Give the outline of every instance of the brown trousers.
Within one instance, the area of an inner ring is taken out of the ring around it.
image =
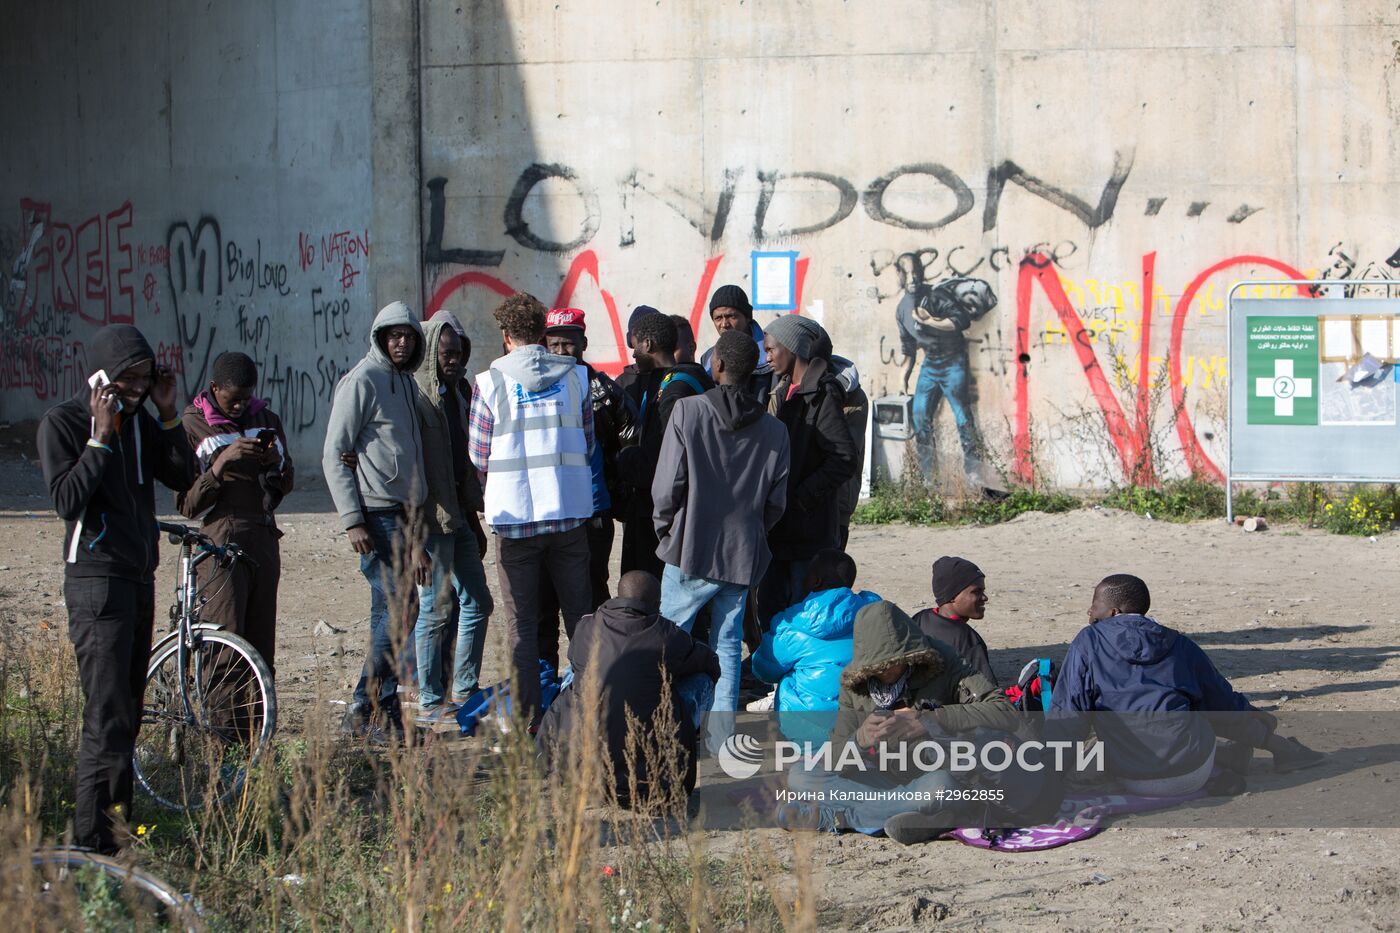
[[[236,543],[257,566],[239,560],[232,568],[217,567],[213,560],[205,560],[198,569],[200,594],[208,600],[201,613],[201,621],[217,625],[246,639],[261,655],[270,669],[275,670],[275,661],[277,601],[280,576],[280,532],[268,526],[233,517],[225,517],[209,523],[201,530],[218,544]]]

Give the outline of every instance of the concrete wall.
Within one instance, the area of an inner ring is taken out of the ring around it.
[[[423,9],[423,179],[442,179],[442,228],[424,228],[428,305],[452,307],[482,341],[494,344],[487,316],[497,290],[517,287],[588,310],[591,359],[610,370],[624,362],[620,336],[629,308],[643,302],[696,318],[702,346],[714,339],[702,310],[714,285],[748,282],[751,250],[798,250],[802,313],[820,317],[841,352],[857,361],[871,395],[901,392],[903,367],[894,311],[915,253],[929,282],[964,274],[987,280],[1000,302],[967,332],[975,420],[995,462],[1011,473],[1036,471],[1067,485],[1120,482],[1139,459],[1212,474],[1223,461],[1224,301],[1229,284],[1241,278],[1313,274],[1395,275],[1397,148],[1394,48],[1399,15],[1390,1],[1194,0],[1160,5],[1069,0],[890,0],[884,3],[667,0],[657,3],[506,0],[501,4],[429,4]],[[962,472],[947,404],[938,406],[944,476]],[[1066,298],[1056,311],[1045,288]]]
[[[392,297],[457,312],[476,342],[475,368],[486,365],[499,341],[488,316],[500,294],[518,287],[589,312],[590,358],[609,371],[623,365],[622,329],[630,307],[643,302],[694,318],[703,347],[714,339],[703,309],[715,285],[748,282],[753,250],[797,251],[802,313],[820,317],[874,396],[902,392],[904,368],[894,310],[917,265],[932,284],[961,274],[986,280],[999,303],[967,331],[969,406],[993,467],[1082,486],[1119,482],[1146,451],[1167,470],[1213,472],[1223,459],[1224,295],[1233,280],[1286,275],[1396,275],[1397,113],[1394,3],[1191,0],[1165,5],[1056,0],[836,2],[460,0],[448,3],[264,0],[235,4],[53,2],[0,1],[0,123],[8,130],[0,174],[0,419],[34,418],[86,378],[84,343],[101,321],[134,320],[193,391],[203,386],[212,354],[244,348],[263,364],[263,392],[284,415],[303,463],[316,456],[335,379],[363,353],[373,310]],[[962,475],[953,415],[937,404],[942,475]]]
[[[369,273],[382,245],[372,226],[371,28],[368,0],[253,0],[237,3],[6,2],[0,15],[0,124],[7,128],[0,178],[0,301],[5,317],[0,342],[4,420],[31,418],[74,392],[87,378],[85,345],[97,325],[132,321],[143,329],[190,393],[207,384],[209,360],[225,349],[242,349],[260,362],[262,386],[290,430],[293,453],[314,477],[332,390],[339,375],[364,353],[374,306]],[[407,261],[417,254],[416,214],[409,208]]]

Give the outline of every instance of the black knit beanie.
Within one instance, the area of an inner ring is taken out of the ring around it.
[[[963,590],[985,576],[977,565],[963,558],[951,556],[942,556],[932,566],[932,589],[936,606],[942,606],[952,602]]]
[[[710,312],[723,307],[729,307],[744,312],[746,316],[752,318],[752,307],[746,293],[739,285],[728,284],[720,287],[713,293],[709,307]]]

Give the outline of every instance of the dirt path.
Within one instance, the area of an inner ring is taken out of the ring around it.
[[[1289,710],[1400,710],[1400,533],[1370,541],[1284,528],[1250,536],[1218,522],[1176,526],[1111,511],[1086,510],[1056,516],[1030,515],[1001,526],[931,530],[896,527],[856,529],[850,548],[860,567],[859,583],[912,611],[927,604],[929,563],[944,552],[969,557],[987,571],[991,604],[982,631],[1001,679],[1011,679],[1025,660],[1042,655],[1058,658],[1083,623],[1093,583],[1110,571],[1136,572],[1152,585],[1155,616],[1199,640],[1234,684],[1261,704]],[[810,845],[825,924],[862,929],[1009,926],[1034,929],[1240,929],[1265,924],[1290,929],[1393,929],[1400,909],[1400,830],[1148,829],[1128,817],[1091,841],[1039,854],[995,855],[948,842],[906,849],[881,839],[848,836],[815,838]],[[324,492],[298,492],[287,502],[278,657],[279,691],[289,730],[306,704],[344,699],[361,663],[368,610],[365,587]],[[19,625],[64,625],[60,556],[62,531],[31,463],[10,457],[0,462],[0,588]],[[488,683],[504,674],[504,626],[492,624],[484,667]],[[164,605],[174,572],[168,560],[161,570],[158,604]],[[319,637],[313,632],[321,619],[346,633]],[[1376,784],[1377,794],[1400,794],[1400,783]],[[712,846],[722,853],[733,841],[712,832]],[[787,846],[783,833],[769,830],[774,845]],[[494,562],[486,574],[495,588]]]

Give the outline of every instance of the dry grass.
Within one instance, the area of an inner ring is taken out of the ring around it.
[[[410,732],[407,744],[372,752],[339,735],[327,696],[312,702],[297,734],[278,734],[274,751],[231,804],[185,816],[159,810],[138,795],[126,859],[197,898],[212,930],[341,930],[812,929],[816,905],[804,851],[773,852],[752,837],[725,860],[711,855],[682,791],[626,811],[609,802],[597,713],[582,716],[583,731],[547,774],[533,742],[518,728],[500,738],[497,752],[485,742],[426,741]],[[72,649],[58,628],[41,629],[6,618],[0,625],[0,829],[7,844],[0,848],[0,913],[23,921],[9,929],[148,927],[149,916],[114,922],[110,916],[43,892],[27,872],[27,853],[38,845],[62,843],[71,826],[74,771],[81,701]],[[654,769],[676,757],[661,723],[634,732],[636,751]],[[596,711],[599,697],[588,695],[584,707]]]

